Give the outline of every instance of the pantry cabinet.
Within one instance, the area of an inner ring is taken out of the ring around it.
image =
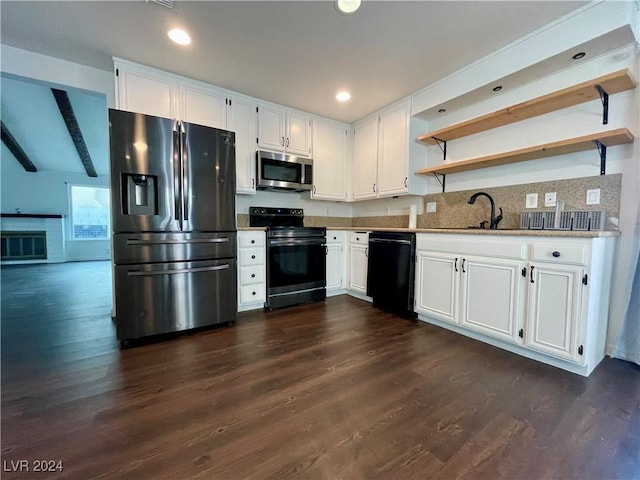
[[[308,157],[312,157],[312,118],[299,113],[283,109],[273,105],[261,104],[258,108],[258,148]]]
[[[347,149],[348,129],[346,125],[316,120],[313,127],[313,143],[314,147],[313,170],[313,184],[311,194],[311,199],[322,200],[345,201],[347,197],[346,187],[347,169]]]
[[[593,370],[604,357],[611,275],[611,265],[616,237],[582,238],[548,238],[477,235],[417,234],[415,310],[421,319],[506,349],[586,376]]]
[[[421,120],[411,118],[411,100],[408,99],[381,110],[378,114],[355,125],[354,133],[353,198],[359,200],[408,194],[421,195],[426,194],[426,178],[413,172],[425,164],[426,160],[426,146],[416,143],[415,138],[424,124]]]
[[[235,95],[230,99],[231,107],[230,114],[229,129],[235,132],[236,147],[235,151],[236,155],[236,192],[240,194],[256,194],[256,155],[255,142],[257,125],[256,118],[256,102],[250,98]]]

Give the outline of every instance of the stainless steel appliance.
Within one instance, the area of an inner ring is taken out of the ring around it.
[[[257,169],[257,189],[271,189],[301,191],[311,190],[313,181],[312,172],[314,162],[310,159],[284,154],[265,151],[257,151],[256,155]]]
[[[250,226],[267,226],[267,299],[265,307],[269,309],[326,300],[326,227],[304,227],[304,213],[302,209],[250,207],[249,212]]]
[[[414,306],[415,244],[415,234],[411,233],[381,232],[372,232],[369,234],[368,257],[367,295],[372,297],[374,306],[397,313],[404,316],[415,317]]]
[[[114,277],[117,337],[123,341],[136,338],[235,321],[237,317],[235,187],[235,138],[232,132],[156,117],[109,109]]]

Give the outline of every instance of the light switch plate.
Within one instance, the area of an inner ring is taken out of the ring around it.
[[[547,192],[549,193],[545,193],[545,207],[551,207],[556,206],[556,201],[557,193],[555,192]]]
[[[426,209],[427,212],[431,213],[436,212],[436,202],[427,202]]]
[[[537,193],[533,193],[531,194],[527,194],[526,197],[526,208],[537,208],[538,202],[538,195]]]
[[[597,189],[589,189],[587,190],[586,199],[586,205],[596,205],[600,204],[600,190],[599,188]]]

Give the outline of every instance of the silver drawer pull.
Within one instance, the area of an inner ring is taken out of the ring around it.
[[[187,269],[183,269],[160,271],[151,271],[147,272],[143,271],[130,271],[126,274],[131,277],[134,276],[146,276],[165,275],[169,275],[185,273],[192,273],[212,271],[216,271],[225,270],[229,268],[229,263],[224,265],[211,267],[202,267]]]
[[[183,244],[206,243],[229,243],[229,237],[221,237],[223,238],[205,239],[188,239],[184,240],[176,239],[154,240],[143,240],[127,239],[127,245],[141,245],[164,244]]]

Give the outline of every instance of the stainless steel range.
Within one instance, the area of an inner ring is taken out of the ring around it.
[[[249,211],[250,227],[267,227],[267,297],[266,308],[270,309],[325,300],[326,296],[326,227],[304,227],[304,213],[302,209],[250,207]]]

